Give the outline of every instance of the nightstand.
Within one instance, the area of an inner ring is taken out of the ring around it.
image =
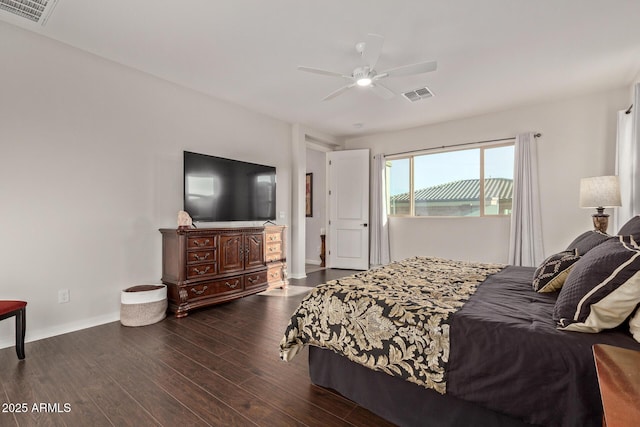
[[[631,427],[638,426],[640,421],[640,351],[635,351],[603,344],[595,344],[593,348],[593,352],[604,413],[603,418],[603,425],[610,427]]]

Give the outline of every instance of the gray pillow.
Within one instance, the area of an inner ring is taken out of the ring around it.
[[[573,250],[577,251],[577,255],[583,256],[592,249],[597,246],[601,244],[612,237],[609,235],[596,230],[591,230],[581,234],[572,241],[568,246],[566,250],[569,251]]]
[[[553,318],[557,323],[559,329],[583,332],[595,332],[616,327],[628,318],[640,302],[640,248],[631,236],[617,236],[595,247],[574,264],[560,292],[554,308]]]
[[[618,235],[633,235],[637,239],[640,235],[640,214],[632,218],[619,229]]]

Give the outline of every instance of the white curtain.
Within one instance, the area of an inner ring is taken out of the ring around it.
[[[632,161],[634,149],[632,134],[633,116],[625,111],[618,111],[618,117],[616,151],[616,174],[619,178],[621,197],[621,206],[614,210],[614,214],[613,233],[617,232],[621,225],[627,222],[630,218],[634,216],[633,195],[633,190],[635,170],[635,162]]]
[[[544,260],[539,195],[537,157],[537,143],[533,133],[525,133],[516,135],[515,146],[513,200],[509,249],[509,264],[523,266],[537,266]]]
[[[614,232],[635,215],[640,215],[640,84],[636,84],[634,90],[634,103],[628,115],[625,110],[618,112],[618,122],[616,148],[616,173],[619,177],[621,194],[621,207],[615,209],[614,218]]]
[[[390,262],[389,233],[388,218],[386,208],[386,158],[382,153],[374,156],[372,204],[371,223],[370,263],[374,266],[387,264]]]

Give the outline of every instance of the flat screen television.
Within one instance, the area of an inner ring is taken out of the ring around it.
[[[184,151],[184,210],[189,213],[193,220],[203,222],[276,220],[276,168],[271,166],[263,165]]]

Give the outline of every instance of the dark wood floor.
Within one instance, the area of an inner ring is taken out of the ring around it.
[[[26,361],[19,362],[12,347],[0,350],[1,426],[246,426],[383,426],[391,424],[333,392],[310,384],[306,350],[290,363],[279,361],[278,345],[290,316],[304,295],[284,297],[255,295],[233,302],[197,311],[183,319],[168,318],[157,324],[139,328],[125,328],[117,322],[26,344]],[[291,281],[295,285],[312,286],[322,281],[348,274],[348,271],[326,270],[310,274],[307,279]],[[16,409],[27,409],[17,414]]]
[[[307,272],[307,277],[302,279],[289,279],[289,284],[296,286],[308,286],[313,287],[321,283],[331,280],[347,276],[359,272],[354,270],[334,269],[322,269],[308,273]]]

